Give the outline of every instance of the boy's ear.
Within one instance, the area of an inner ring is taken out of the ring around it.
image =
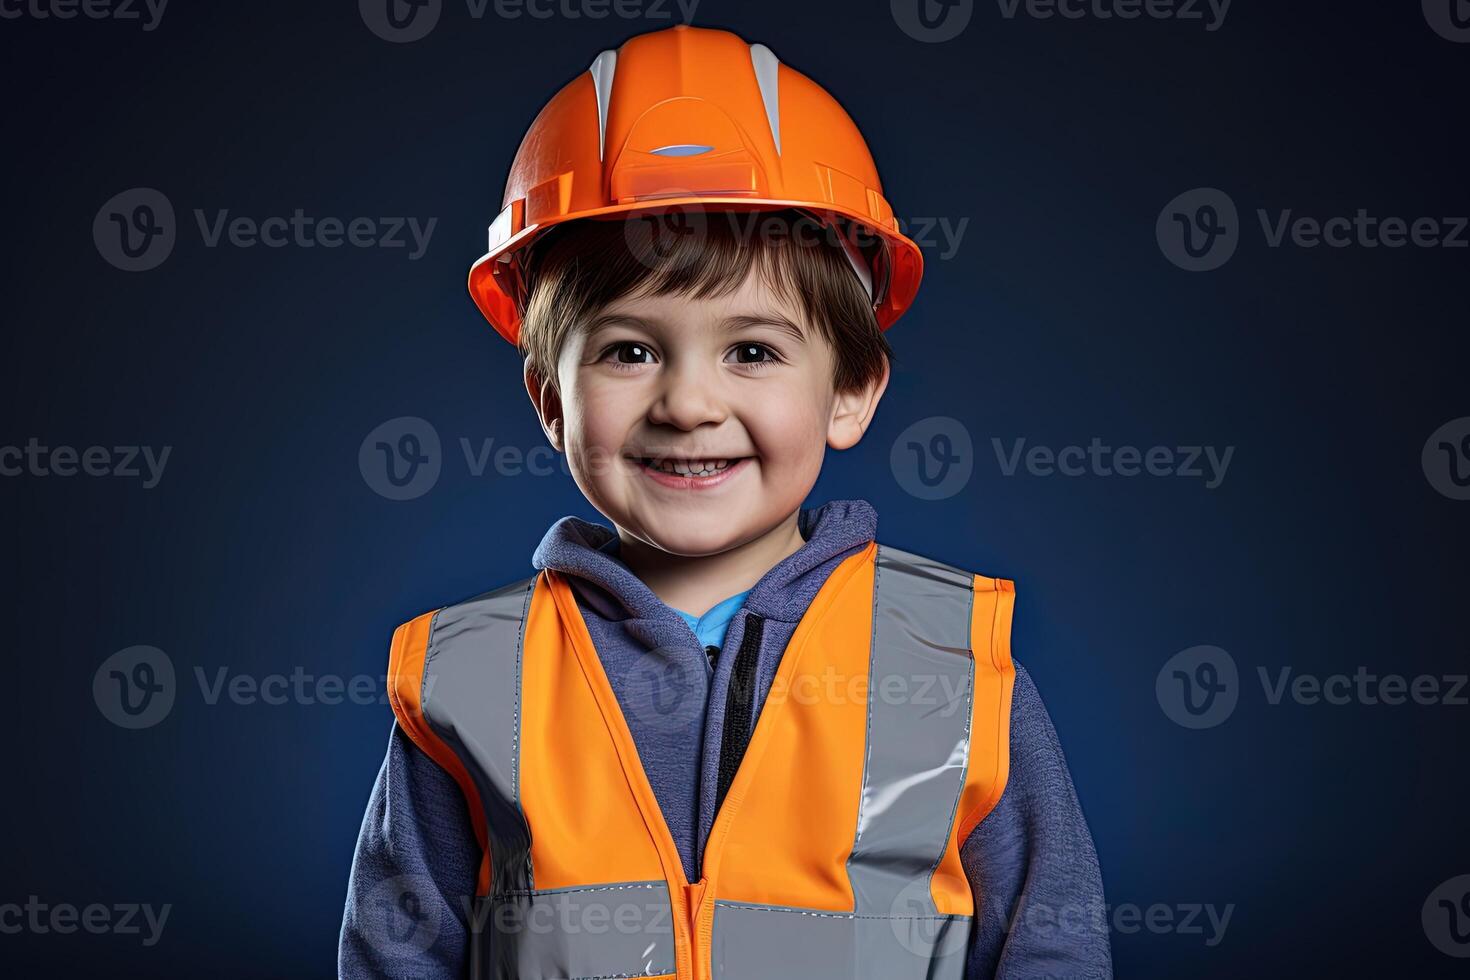
[[[838,392],[835,397],[832,417],[829,423],[828,444],[832,449],[845,450],[858,443],[866,432],[888,383],[890,374],[889,361],[885,356],[881,376],[862,387],[844,392]]]
[[[536,410],[544,432],[554,449],[560,452],[566,452],[563,441],[564,429],[563,406],[554,385],[543,379],[533,371],[529,357],[524,364],[523,373],[526,389]]]

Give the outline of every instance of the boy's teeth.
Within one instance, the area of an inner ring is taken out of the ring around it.
[[[652,461],[652,466],[666,472],[682,476],[699,476],[712,475],[728,467],[731,461],[727,459],[705,460],[666,460]]]

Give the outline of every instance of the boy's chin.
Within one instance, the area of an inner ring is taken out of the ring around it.
[[[691,515],[663,519],[639,536],[652,547],[671,556],[694,558],[719,554],[743,544],[755,535],[743,527],[733,526],[727,521],[722,526],[712,527],[706,522]]]
[[[717,555],[746,544],[758,538],[780,522],[780,517],[745,510],[738,502],[727,501],[709,509],[698,507],[649,513],[646,508],[640,513],[628,515],[628,523],[619,522],[647,545],[671,556],[694,558]]]

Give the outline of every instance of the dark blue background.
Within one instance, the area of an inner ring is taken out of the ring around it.
[[[829,459],[811,502],[861,495],[878,507],[880,540],[1019,583],[1014,647],[1050,706],[1094,833],[1111,903],[1235,906],[1224,941],[1210,949],[1199,935],[1114,934],[1120,976],[1461,975],[1424,937],[1419,909],[1434,886],[1470,869],[1465,813],[1467,707],[1267,705],[1255,669],[1464,674],[1467,504],[1444,498],[1427,482],[1418,457],[1432,430],[1470,412],[1466,375],[1466,250],[1266,247],[1254,210],[1437,217],[1469,214],[1463,135],[1470,49],[1429,31],[1418,4],[1236,1],[1220,31],[1178,21],[1006,20],[986,1],[957,40],[922,44],[898,30],[885,2],[763,3],[704,0],[694,20],[760,41],[837,95],[866,132],[897,213],[970,221],[955,257],[932,250],[919,302],[891,333],[899,366],[868,439]],[[569,512],[598,520],[566,476],[470,476],[457,442],[542,445],[513,350],[488,330],[463,289],[521,135],[541,104],[600,51],[668,20],[472,19],[458,0],[424,41],[392,45],[369,33],[351,2],[172,3],[156,32],[115,21],[2,20],[6,389],[0,444],[173,446],[162,482],[150,491],[129,480],[24,476],[1,479],[9,586],[0,901],[172,903],[158,946],[119,936],[0,935],[0,960],[12,975],[330,976],[352,847],[391,723],[386,705],[205,705],[192,672],[382,674],[392,627],[422,611],[522,576],[548,524]],[[286,216],[299,206],[310,215],[439,217],[426,257],[410,263],[402,250],[203,247],[191,210]],[[989,440],[1085,445],[1094,435],[1112,444],[1237,446],[1225,483],[1208,491],[1195,479],[1001,476]],[[1220,271],[1183,273],[1160,254],[1153,223],[1167,200],[1198,185],[1225,189],[1240,207],[1245,241]],[[1192,732],[1169,722],[1154,696],[1155,675],[1174,652],[1205,642],[1231,651],[1245,681],[1239,708],[1223,726]],[[179,212],[179,244],[159,269],[129,275],[102,261],[89,229],[105,200],[137,185],[161,189]],[[439,485],[418,500],[394,503],[372,492],[358,471],[358,445],[375,425],[404,414],[430,419],[446,445]],[[161,647],[179,670],[179,702],[156,728],[126,732],[104,719],[90,693],[102,660],[135,643]],[[975,476],[961,495],[926,503],[903,492],[888,463],[895,437],[933,414],[960,418],[975,440]]]

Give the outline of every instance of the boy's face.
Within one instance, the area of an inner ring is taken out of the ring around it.
[[[527,386],[552,445],[568,455],[571,472],[586,498],[621,530],[666,552],[684,556],[712,555],[739,546],[777,528],[799,509],[818,477],[826,446],[844,450],[860,441],[887,383],[887,374],[863,390],[838,394],[833,389],[834,353],[826,339],[753,271],[738,291],[709,299],[631,294],[606,306],[585,330],[570,333],[558,361],[559,394],[528,373]]]

